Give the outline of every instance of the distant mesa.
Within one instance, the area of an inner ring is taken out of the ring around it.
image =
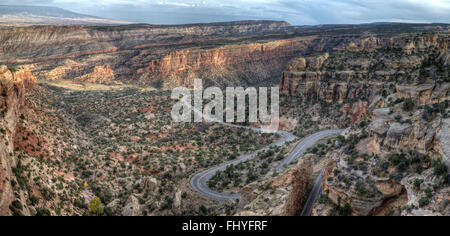
[[[132,22],[108,19],[87,15],[77,13],[56,7],[36,6],[22,6],[0,5],[0,26],[16,26],[39,25],[114,25],[131,24]]]

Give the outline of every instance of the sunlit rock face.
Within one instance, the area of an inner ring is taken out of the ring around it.
[[[14,157],[14,140],[16,133],[16,129],[19,117],[24,104],[24,94],[26,89],[31,89],[36,82],[36,77],[33,76],[29,70],[11,71],[7,66],[1,65],[0,68],[0,108],[1,112],[0,117],[0,127],[2,132],[0,134],[0,192],[0,215],[9,215],[11,214],[9,206],[14,198],[12,187],[9,180],[13,179],[12,167],[15,167],[17,161]]]

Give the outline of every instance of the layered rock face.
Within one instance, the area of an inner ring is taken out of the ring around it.
[[[308,192],[312,184],[312,176],[314,168],[314,155],[309,155],[303,159],[298,160],[297,164],[290,170],[286,170],[274,179],[265,179],[260,183],[251,185],[244,188],[241,192],[242,197],[239,203],[238,215],[243,216],[262,216],[267,215],[290,216],[294,216],[299,214],[299,210],[303,201],[308,197]],[[271,186],[267,189],[263,189],[258,186]]]
[[[381,27],[382,36],[363,36],[371,27],[357,26],[351,30],[358,32],[354,34],[348,34],[349,28],[343,26],[337,29],[292,27],[285,22],[263,21],[245,21],[239,22],[172,26],[137,25],[111,26],[45,26],[14,28],[0,28],[0,62],[20,66],[26,65],[41,80],[70,80],[80,83],[103,83],[108,84],[112,81],[166,88],[171,88],[181,85],[191,85],[193,77],[204,79],[206,84],[223,86],[234,85],[247,86],[265,82],[278,83],[281,73],[292,58],[311,53],[320,53],[345,50],[349,47],[354,51],[371,49],[392,44],[396,39],[385,35],[392,35],[392,29],[397,28],[396,33],[410,30],[401,25],[392,25],[388,27]],[[408,50],[413,51],[426,45],[427,41],[422,44],[408,44]],[[348,75],[344,72],[340,72],[335,76],[344,78],[361,76],[360,74]],[[339,84],[327,86],[329,90],[346,90]],[[365,90],[364,85],[356,85],[348,90]],[[107,67],[112,70],[105,75],[98,69]],[[285,79],[290,80],[292,76],[286,72]],[[304,75],[315,79],[318,75]],[[108,78],[99,80],[100,76]],[[416,27],[425,30],[423,26]],[[357,91],[353,96],[359,96]]]
[[[84,26],[42,26],[17,28],[0,28],[0,39],[1,43],[0,50],[3,54],[0,61],[42,60],[60,57],[68,57],[77,55],[96,54],[103,52],[110,52],[125,49],[141,48],[154,45],[171,45],[184,44],[197,41],[219,40],[223,37],[237,37],[249,35],[262,35],[266,33],[282,32],[286,30],[289,25],[285,22],[259,21],[238,22],[171,26],[138,25],[116,26],[94,26],[90,27]]]
[[[279,34],[285,34],[289,29],[289,25],[284,22],[260,21],[239,22],[175,26],[132,25],[115,27],[47,26],[28,28],[0,29],[1,51],[0,61],[20,65],[28,65],[40,79],[51,80],[67,79],[79,83],[102,83],[109,84],[115,81],[169,88],[181,85],[188,85],[193,78],[203,78],[210,84],[223,85],[238,84],[243,81],[242,85],[255,83],[278,77],[288,61],[306,50],[315,37],[302,37],[298,38],[290,36],[285,40]],[[278,34],[275,38],[269,34]]]
[[[285,72],[284,72],[281,80],[280,89],[282,93],[292,96],[297,96],[303,99],[314,97],[330,102],[336,101],[342,103],[347,99],[366,99],[377,93],[381,87],[381,83],[378,82],[368,83],[361,80],[365,77],[362,73],[357,73],[353,71],[331,71],[329,72],[320,70],[329,56],[328,54],[323,54],[325,55],[295,59]]]
[[[347,45],[336,49],[339,53],[298,58],[294,59],[283,74],[280,85],[280,91],[285,94],[305,99],[315,97],[330,102],[335,101],[342,104],[345,100],[371,100],[378,94],[386,83],[410,83],[431,75],[438,80],[448,78],[448,72],[444,68],[449,65],[448,51],[449,47],[448,35],[435,34],[423,36],[411,35],[377,39],[373,37],[355,40]],[[433,62],[440,63],[438,72],[426,67]],[[422,99],[434,99],[433,94],[421,94]],[[414,96],[405,90],[403,97]],[[425,88],[418,93],[430,92],[430,88]]]
[[[448,198],[448,136],[448,110],[450,78],[449,47],[450,39],[447,33],[436,34],[411,34],[388,37],[374,37],[360,38],[334,48],[334,52],[313,55],[293,59],[281,77],[280,92],[293,99],[310,100],[319,100],[334,104],[343,104],[341,111],[350,118],[346,125],[356,124],[344,134],[343,140],[335,141],[336,150],[327,153],[325,158],[331,160],[323,177],[324,203],[333,203],[328,209],[323,202],[316,205],[315,214],[342,214],[349,210],[355,215],[377,215],[388,214],[417,215],[449,214],[446,205]]]
[[[36,83],[36,78],[27,70],[12,72],[5,66],[3,64],[0,68],[0,89],[1,93],[0,98],[0,108],[1,112],[0,117],[0,170],[0,215],[9,215],[10,213],[9,206],[14,196],[10,181],[14,179],[12,172],[12,167],[15,167],[16,163],[14,156],[14,140],[16,128],[21,111],[24,104],[24,97],[25,89],[30,88]]]
[[[397,90],[396,94],[398,98],[406,99],[410,98],[414,100],[418,105],[423,105],[435,103],[449,99],[449,95],[450,87],[449,83],[437,83],[430,82],[414,86],[408,85],[400,85],[396,86],[396,90]]]
[[[94,71],[91,73],[86,74],[82,76],[78,77],[74,79],[74,82],[81,83],[94,83],[111,84],[115,83],[115,76],[114,71],[112,71],[109,65],[105,66],[96,66],[94,67]]]
[[[411,85],[407,88],[414,96],[403,99],[404,92],[400,89],[386,97],[375,97],[369,109],[371,120],[367,126],[359,125],[359,127],[354,126],[344,134],[346,140],[338,144],[339,150],[326,154],[332,160],[327,168],[323,181],[324,195],[336,204],[349,204],[354,215],[400,214],[405,215],[446,215],[450,211],[447,207],[449,189],[448,185],[449,173],[448,136],[449,104],[448,89],[449,83],[442,83],[439,87],[432,83],[421,85]],[[420,95],[424,87],[432,89],[427,94],[434,94],[437,100],[425,98]],[[407,86],[403,85],[402,90]]]
[[[308,191],[312,184],[313,160],[302,160],[302,163],[298,167],[298,168],[294,170],[293,177],[292,181],[293,185],[292,189],[287,198],[281,215],[286,216],[295,216],[298,212],[301,206],[302,202],[307,196]]]
[[[201,78],[205,79],[207,83],[218,86],[222,86],[244,82],[244,84],[253,84],[261,82],[270,78],[276,78],[290,59],[307,50],[315,37],[307,37],[285,40],[278,40],[266,43],[259,43],[228,45],[210,49],[185,49],[172,52],[160,59],[150,61],[146,67],[136,71],[140,81],[151,81],[157,78],[168,78],[163,81],[164,87],[174,87],[188,84],[192,85],[195,78]]]

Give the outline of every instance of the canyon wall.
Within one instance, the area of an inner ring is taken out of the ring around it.
[[[343,134],[342,139],[335,142],[335,148],[328,152],[324,158],[329,160],[322,182],[323,192],[322,202],[315,204],[314,215],[330,214],[335,215],[345,214],[362,215],[443,215],[448,214],[448,170],[450,170],[448,152],[448,126],[450,91],[450,65],[449,61],[450,37],[445,32],[437,34],[414,34],[383,38],[362,38],[334,48],[334,52],[308,56],[293,59],[282,76],[280,84],[280,92],[286,96],[307,101],[316,99],[335,104],[342,104],[343,112],[351,116],[351,121],[343,127],[348,128]]]
[[[215,84],[221,86],[236,84],[246,85],[278,78],[288,61],[306,50],[315,37],[291,37],[279,36],[272,38],[271,34],[285,34],[290,26],[284,22],[260,21],[245,21],[239,22],[175,26],[131,25],[114,27],[58,26],[46,26],[22,28],[0,28],[0,61],[11,65],[29,68],[41,80],[71,80],[77,83],[99,83],[110,84],[121,82],[168,88],[189,84],[193,78],[204,78],[207,84]]]
[[[380,92],[386,83],[403,84],[412,83],[427,76],[420,73],[419,68],[426,70],[424,64],[432,60],[445,68],[450,64],[449,55],[449,35],[432,34],[423,36],[415,35],[398,36],[390,38],[366,38],[354,40],[346,46],[335,48],[336,53],[330,56],[328,53],[316,56],[303,57],[294,59],[282,75],[280,86],[281,93],[292,96],[296,96],[304,99],[314,97],[330,102],[335,101],[342,104],[346,100],[370,100]],[[448,78],[448,70],[443,72],[429,77]]]
[[[367,126],[353,126],[343,134],[348,140],[356,138],[356,146],[346,146],[350,141],[339,142],[339,146],[345,147],[335,151],[329,152],[327,156],[330,160],[323,178],[322,185],[327,198],[336,204],[349,204],[353,215],[375,215],[395,213],[404,215],[443,214],[448,211],[445,202],[449,192],[447,171],[450,170],[448,146],[448,122],[449,118],[448,103],[450,99],[448,91],[450,83],[444,83],[437,87],[432,82],[424,85],[408,85],[408,91],[416,91],[406,98],[411,99],[413,105],[409,108],[405,107],[404,91],[400,90],[386,97],[377,97],[373,100],[368,112],[370,116]],[[430,99],[417,91],[424,91],[424,87],[428,87],[427,94],[434,94],[437,99]],[[432,193],[424,194],[424,189],[431,189]],[[429,205],[422,202],[424,198],[430,201]],[[440,111],[433,110],[440,106]],[[324,210],[323,206],[317,208]],[[406,85],[401,85],[404,90]]]
[[[0,63],[22,68],[28,68],[41,80],[69,80],[79,83],[102,83],[107,84],[122,83],[142,85],[168,89],[181,85],[191,85],[193,77],[204,79],[207,85],[227,86],[232,85],[248,86],[258,84],[276,84],[291,59],[304,55],[324,52],[370,50],[388,45],[394,45],[400,41],[392,36],[411,29],[404,25],[383,26],[380,35],[371,32],[373,28],[365,26],[341,26],[333,28],[321,27],[293,27],[285,22],[267,21],[244,21],[238,22],[170,26],[140,25],[105,26],[36,26],[32,27],[0,28]],[[283,77],[285,91],[292,89],[288,81],[298,76],[309,79],[326,75],[299,74],[288,70]],[[345,71],[337,72],[332,76],[346,78],[364,76],[364,72],[354,70],[353,73]],[[417,44],[406,42],[410,51],[418,50],[430,43],[425,39]],[[364,86],[355,84],[356,88],[349,88],[348,90],[364,90]],[[340,84],[330,86],[327,90],[342,89]],[[442,42],[438,36],[433,44]],[[448,53],[442,57],[448,59]],[[416,26],[422,30],[424,26]]]
[[[0,108],[1,112],[0,117],[0,137],[1,135],[0,144],[0,215],[10,215],[9,205],[14,197],[11,182],[14,178],[12,171],[12,167],[15,167],[16,163],[14,155],[14,140],[16,129],[24,102],[25,97],[24,96],[25,90],[32,87],[36,82],[36,78],[31,74],[29,70],[11,72],[6,66],[2,65],[0,68],[0,89],[1,93],[0,100]]]
[[[160,59],[150,61],[146,67],[137,70],[136,76],[139,77],[138,81],[151,81],[157,78],[167,78],[163,80],[164,87],[174,87],[189,84],[193,85],[193,79],[198,78],[205,79],[207,84],[219,86],[224,86],[234,84],[238,85],[241,84],[246,85],[259,83],[269,79],[278,78],[280,73],[284,70],[289,60],[303,52],[307,51],[309,46],[313,41],[315,37],[305,37],[283,40],[279,40],[268,42],[228,45],[210,49],[183,49],[172,52]]]
[[[297,96],[303,99],[314,98],[318,98],[330,102],[334,102],[343,103],[345,99],[365,99],[369,98],[378,92],[382,86],[382,82],[375,82],[364,81],[365,76],[362,72],[348,71],[320,71],[324,63],[328,58],[328,54],[323,55],[296,59],[289,65],[287,70],[283,73],[280,85],[280,90],[282,94],[293,96]]]
[[[219,41],[223,38],[262,35],[267,33],[284,32],[289,25],[285,22],[267,21],[242,21],[238,22],[168,26],[159,26],[142,24],[138,25],[114,26],[46,26],[24,27],[6,27],[0,28],[0,51],[2,55],[0,58],[0,62],[11,61],[30,61],[43,60],[52,58],[91,54],[127,49],[132,49],[136,47],[145,47],[159,45],[178,45],[192,42],[213,41]]]

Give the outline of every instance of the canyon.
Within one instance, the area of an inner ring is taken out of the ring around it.
[[[20,27],[0,26],[0,112],[0,165],[0,215],[298,215],[317,175],[324,169],[321,198],[314,204],[313,215],[448,215],[449,142],[448,135],[450,57],[449,53],[450,27],[445,24],[387,24],[316,26],[292,26],[285,22],[271,21],[242,21],[234,22],[166,26],[139,24],[108,26],[55,25]],[[168,90],[180,86],[192,87],[195,78],[203,79],[204,86],[279,86],[281,95],[280,127],[295,134],[299,139],[283,147],[270,149],[256,159],[218,173],[210,186],[222,191],[241,192],[242,201],[218,202],[203,196],[189,188],[189,179],[198,172],[232,159],[263,147],[280,139],[275,135],[261,134],[205,122],[198,124],[178,124],[171,121],[170,110],[173,103]],[[277,165],[303,137],[321,130],[334,128],[347,129],[344,134],[321,141],[296,163],[291,164],[276,173],[267,170]],[[89,205],[98,198],[103,210],[95,211]]]
[[[1,108],[1,115],[0,119],[1,125],[1,134],[2,138],[0,144],[0,161],[1,165],[0,176],[1,180],[0,187],[0,215],[7,215],[9,211],[9,206],[14,198],[13,189],[9,181],[13,179],[12,167],[16,167],[17,161],[13,155],[14,151],[14,139],[16,135],[16,128],[19,122],[19,117],[24,108],[25,98],[25,90],[32,88],[37,81],[35,77],[28,70],[12,72],[4,65],[0,67],[0,90],[2,94],[0,102]]]
[[[449,41],[448,34],[433,34],[429,35],[402,36],[387,40],[380,40],[389,43],[361,43],[366,41],[352,43],[347,47],[331,55],[325,54],[294,59],[283,74],[280,87],[281,92],[289,96],[305,100],[313,98],[336,104],[344,104],[343,110],[352,110],[350,119],[346,126],[351,125],[350,129],[334,142],[334,148],[324,152],[325,159],[329,159],[322,182],[323,195],[321,201],[314,208],[314,215],[337,215],[341,214],[368,215],[448,215],[449,188],[448,183],[448,153],[442,148],[448,144],[442,134],[447,132],[449,92]]]
[[[143,85],[166,89],[191,84],[194,78],[204,79],[207,85],[227,86],[236,85],[246,86],[265,83],[277,84],[289,61],[301,55],[341,50],[351,47],[360,48],[372,48],[378,46],[385,46],[396,40],[391,36],[412,31],[424,31],[449,30],[447,25],[393,25],[371,27],[365,26],[337,26],[333,28],[321,27],[313,28],[290,26],[287,22],[265,21],[244,21],[238,22],[172,26],[140,25],[106,26],[58,26],[0,27],[0,63],[12,66],[27,67],[41,80],[70,80],[84,76],[89,82],[111,84],[110,80],[103,81],[95,76],[97,67],[108,67],[114,75],[114,80],[129,84]]]

